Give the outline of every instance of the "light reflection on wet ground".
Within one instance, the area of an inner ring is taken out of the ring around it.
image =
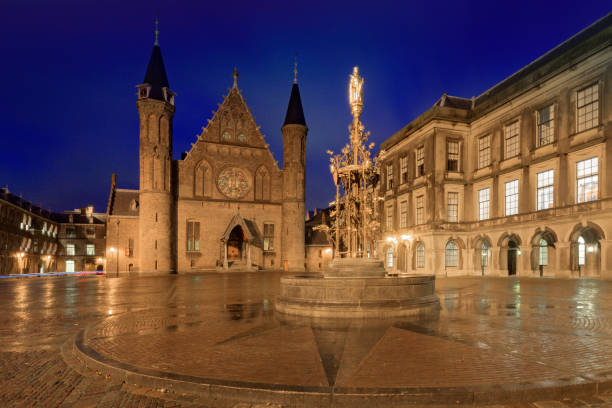
[[[487,381],[544,379],[591,374],[612,369],[612,283],[604,281],[501,278],[439,278],[436,284],[441,306],[439,317],[430,320],[381,322],[373,327],[356,323],[334,328],[297,319],[280,322],[274,312],[274,301],[279,289],[280,272],[254,274],[207,274],[114,279],[103,277],[24,279],[0,281],[0,297],[3,313],[0,317],[0,337],[3,351],[21,351],[42,347],[57,347],[82,328],[100,320],[91,343],[101,351],[135,365],[149,365],[158,369],[194,375],[220,376],[229,380],[291,382],[305,381],[296,371],[312,373],[306,381],[311,385],[379,386],[423,386],[440,385],[440,372],[449,385],[466,385]],[[290,358],[300,352],[304,358],[280,364],[279,359]],[[270,358],[276,360],[274,370],[265,370]],[[249,360],[248,355],[260,358],[260,364]],[[237,362],[235,370],[227,365]]]

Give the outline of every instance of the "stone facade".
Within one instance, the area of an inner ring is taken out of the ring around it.
[[[43,209],[9,192],[8,188],[0,188],[0,275],[35,273],[57,270],[57,263],[56,254],[58,250],[58,244],[57,240],[59,225],[52,212]]]
[[[170,90],[159,47],[155,44],[143,85],[139,85],[138,109],[140,120],[140,190],[118,189],[114,176],[109,199],[107,227],[108,232],[107,249],[109,273],[160,273],[208,270],[237,270],[282,269],[301,272],[305,269],[304,227],[305,145],[307,132],[297,82],[293,85],[287,116],[282,127],[284,146],[283,169],[279,168],[237,85],[238,74],[234,72],[234,85],[188,151],[178,160],[172,160],[172,121],[175,110],[174,93]]]
[[[502,275],[575,277],[584,276],[612,278],[612,170],[607,164],[612,158],[612,15],[602,19],[476,98],[468,99],[444,95],[432,107],[382,144],[385,155],[381,189],[384,201],[381,223],[384,230],[379,245],[388,271],[445,275]]]

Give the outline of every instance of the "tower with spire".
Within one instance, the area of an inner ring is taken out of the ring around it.
[[[304,271],[305,266],[305,169],[307,128],[300,95],[297,78],[297,60],[294,66],[294,78],[290,97],[284,122],[281,129],[284,142],[282,215],[283,222],[282,237],[281,260],[284,270],[297,271]]]
[[[140,120],[140,129],[139,170],[140,176],[139,199],[139,269],[143,272],[154,272],[175,271],[174,242],[172,238],[174,211],[174,198],[172,192],[172,128],[173,117],[175,112],[174,95],[170,88],[163,61],[159,41],[159,32],[156,20],[155,41],[143,83],[137,86],[138,90],[137,106]]]

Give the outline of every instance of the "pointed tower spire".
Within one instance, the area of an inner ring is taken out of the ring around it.
[[[144,79],[144,83],[150,87],[150,91],[148,94],[148,98],[159,100],[166,101],[164,94],[163,88],[167,88],[169,91],[169,84],[158,40],[159,31],[157,27],[158,22],[156,19],[155,42]]]
[[[291,124],[297,124],[306,126],[306,125],[299,89],[297,82],[297,57],[294,63],[294,78],[289,102],[284,123],[283,122],[283,126]]]

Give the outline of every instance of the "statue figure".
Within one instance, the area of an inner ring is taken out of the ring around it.
[[[364,79],[359,76],[358,66],[353,67],[353,72],[350,76],[349,95],[349,102],[352,107],[359,106],[363,106],[363,94],[362,90]]]

